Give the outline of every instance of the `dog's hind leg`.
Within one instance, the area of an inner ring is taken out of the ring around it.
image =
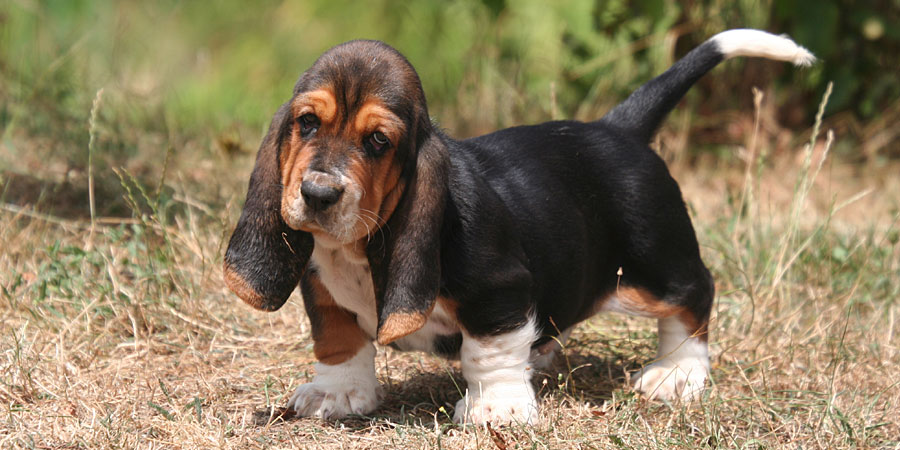
[[[651,399],[673,400],[679,398],[686,400],[694,399],[702,393],[709,370],[709,361],[708,346],[705,332],[694,328],[680,316],[673,316],[658,319],[658,329],[659,341],[657,355],[654,361],[639,372],[634,382],[634,389]]]
[[[644,289],[628,287],[620,288],[606,300],[602,310],[620,312],[646,317],[652,317],[658,319],[658,351],[653,361],[636,374],[634,389],[650,399],[672,400],[679,399],[688,400],[696,398],[702,393],[710,369],[708,346],[708,322],[714,291],[709,273],[702,269],[703,275],[699,282],[691,284],[677,293],[666,295],[664,300]]]

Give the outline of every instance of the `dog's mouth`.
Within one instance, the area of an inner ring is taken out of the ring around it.
[[[289,227],[296,230],[308,232],[316,234],[326,234],[335,239],[339,239],[342,235],[346,234],[346,229],[355,227],[353,223],[347,223],[331,214],[327,214],[319,212],[310,212],[305,214],[289,214],[285,221]]]
[[[363,237],[366,232],[366,227],[361,222],[357,197],[352,189],[345,193],[346,198],[323,211],[312,208],[299,195],[292,199],[284,198],[282,204],[282,216],[286,224],[292,229],[311,233],[315,236],[322,237],[345,244],[353,243]]]
[[[341,234],[342,235],[344,230],[353,225],[349,224],[344,224],[330,216],[319,213],[313,213],[311,219],[300,226],[299,229],[316,234],[326,234],[337,240]]]

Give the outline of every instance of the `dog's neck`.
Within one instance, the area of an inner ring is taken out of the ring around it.
[[[332,251],[340,251],[348,262],[359,265],[368,263],[365,250],[367,241],[366,237],[350,243],[345,243],[338,240],[326,233],[320,232],[313,233],[315,248]]]

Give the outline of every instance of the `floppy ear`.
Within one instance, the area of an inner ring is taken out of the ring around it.
[[[416,331],[424,325],[439,293],[441,278],[440,252],[442,226],[448,186],[449,157],[446,147],[437,133],[432,132],[419,148],[413,172],[408,180],[402,199],[387,223],[366,246],[372,273],[378,316],[377,342],[385,345]]]
[[[309,233],[293,230],[286,225],[280,213],[282,190],[279,162],[280,149],[290,130],[289,102],[279,108],[259,149],[254,169],[251,175],[246,201],[238,223],[231,237],[224,259],[224,276],[227,286],[244,301],[257,309],[273,311],[282,306],[296,286],[309,260],[313,247],[313,238]]]

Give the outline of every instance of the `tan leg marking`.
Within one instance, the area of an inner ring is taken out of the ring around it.
[[[645,289],[637,287],[621,287],[600,300],[597,311],[610,311],[627,313],[638,316],[662,319],[663,318],[676,317],[693,336],[706,341],[708,332],[706,321],[701,322],[696,318],[695,314],[685,307],[666,303]]]
[[[325,287],[318,279],[314,277],[311,281],[315,295],[316,317],[311,317],[313,325],[314,353],[319,362],[329,365],[335,365],[345,362],[357,354],[362,347],[368,343],[369,339],[358,325],[355,315],[337,305]]]

